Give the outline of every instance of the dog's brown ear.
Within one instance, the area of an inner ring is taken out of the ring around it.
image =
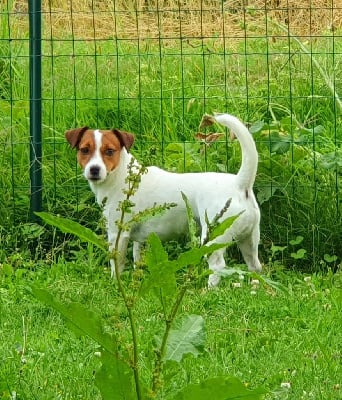
[[[88,127],[80,127],[82,128],[77,128],[66,131],[65,134],[66,139],[69,143],[72,148],[78,148],[79,143],[85,131],[89,129]]]
[[[123,131],[116,129],[112,129],[112,132],[117,136],[119,140],[121,145],[125,147],[127,151],[129,151],[134,142],[134,135],[131,133]]]

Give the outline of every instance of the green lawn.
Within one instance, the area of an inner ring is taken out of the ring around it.
[[[248,279],[229,278],[225,280],[219,289],[211,291],[200,289],[192,289],[185,298],[181,310],[181,314],[200,314],[205,318],[207,338],[204,353],[197,358],[188,355],[180,365],[168,363],[165,373],[173,377],[164,389],[166,394],[188,383],[194,383],[206,378],[223,375],[234,375],[251,388],[263,386],[270,392],[266,399],[341,399],[341,295],[342,277],[341,273],[307,276],[297,273],[286,273],[274,270],[265,272],[283,286],[281,291],[262,283],[253,288]],[[79,256],[75,262],[60,261],[49,265],[42,263],[34,268],[20,261],[15,269],[3,264],[0,270],[0,325],[0,399],[16,398],[26,399],[101,399],[100,395],[94,385],[94,376],[100,365],[98,354],[101,348],[88,338],[73,334],[58,313],[36,301],[30,293],[30,285],[34,283],[49,290],[55,297],[65,302],[76,301],[99,313],[105,322],[106,328],[127,340],[127,315],[119,299],[115,286],[109,277],[108,270],[104,271]],[[140,363],[144,378],[148,383],[153,345],[153,338],[160,324],[161,317],[154,299],[142,299],[137,307]],[[125,273],[125,280],[129,279],[129,273]]]

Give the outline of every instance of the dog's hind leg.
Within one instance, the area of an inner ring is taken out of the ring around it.
[[[258,247],[260,234],[259,233],[259,228],[260,227],[256,226],[251,235],[244,239],[237,242],[237,244],[248,267],[249,271],[255,271],[260,272],[262,269],[262,267],[258,257]]]
[[[208,288],[215,288],[219,283],[221,279],[220,275],[220,271],[224,269],[226,265],[225,263],[224,254],[226,249],[225,247],[215,251],[207,258],[208,266],[212,272],[209,276],[208,281]],[[207,230],[208,230],[206,222],[203,220],[201,223],[201,240],[202,246],[205,241],[208,233]],[[214,241],[207,243],[208,245],[214,243],[222,243],[229,242],[229,240],[224,240],[222,236],[214,240]],[[230,234],[229,237],[230,239]]]
[[[209,277],[208,280],[208,288],[212,288],[216,287],[219,283],[221,278],[219,273],[224,269],[226,265],[225,263],[224,256],[225,248],[224,248],[217,250],[211,254],[208,258],[208,262],[209,268],[212,272]]]

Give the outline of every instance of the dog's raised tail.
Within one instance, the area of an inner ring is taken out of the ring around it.
[[[243,190],[248,190],[252,189],[256,177],[258,161],[258,155],[253,137],[246,126],[237,118],[229,114],[215,114],[214,118],[216,122],[229,128],[239,141],[242,153],[242,160],[240,168],[237,174],[237,185]]]

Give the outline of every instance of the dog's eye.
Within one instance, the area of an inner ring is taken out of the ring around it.
[[[84,148],[80,148],[80,152],[82,155],[86,155],[89,154],[89,148],[87,147],[82,147]]]
[[[113,156],[115,152],[115,151],[116,150],[112,149],[109,148],[105,150],[105,155],[108,156]]]

